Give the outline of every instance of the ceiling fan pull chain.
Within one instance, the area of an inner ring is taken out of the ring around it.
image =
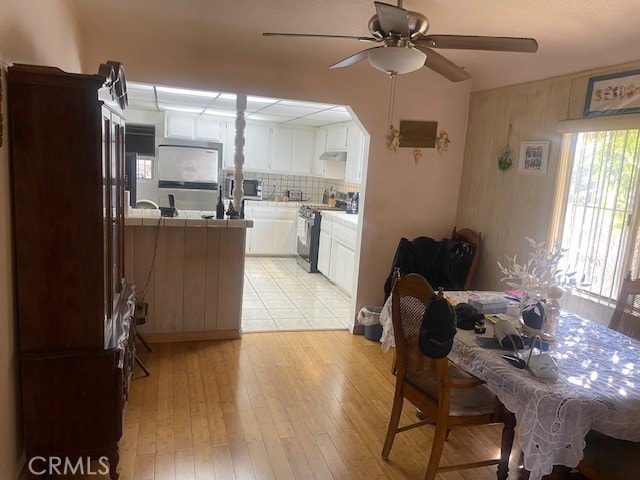
[[[391,72],[390,76],[391,80],[389,102],[388,120],[389,130],[386,136],[386,141],[385,143],[388,148],[393,151],[396,152],[399,146],[400,137],[398,129],[394,129],[393,123],[393,119],[395,102],[396,80],[396,74]]]
[[[390,76],[391,82],[390,87],[389,104],[388,115],[388,119],[387,124],[389,125],[389,129],[393,131],[393,119],[395,103],[396,81],[397,77],[395,73],[391,73]]]

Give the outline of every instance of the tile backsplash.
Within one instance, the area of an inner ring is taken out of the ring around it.
[[[250,172],[246,171],[244,174],[244,179],[255,179],[262,180],[263,184],[263,200],[273,199],[277,196],[286,196],[287,190],[302,190],[303,200],[315,202],[321,202],[324,191],[329,190],[333,186],[334,191],[345,192],[360,192],[360,184],[338,179],[329,179],[307,176]],[[224,171],[225,174],[234,172],[232,170]]]

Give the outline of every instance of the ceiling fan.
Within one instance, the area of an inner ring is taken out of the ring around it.
[[[458,35],[428,35],[429,21],[422,13],[402,9],[402,0],[398,0],[398,6],[375,1],[376,14],[372,16],[367,25],[372,37],[295,33],[263,33],[264,36],[276,36],[330,38],[344,38],[382,44],[361,51],[330,66],[332,69],[348,67],[366,58],[376,68],[393,76],[414,71],[424,66],[433,70],[448,79],[455,82],[471,78],[469,73],[445,57],[436,52],[432,48],[520,52],[532,53],[537,51],[538,45],[535,39],[527,38]]]

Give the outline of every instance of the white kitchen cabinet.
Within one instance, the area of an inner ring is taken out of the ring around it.
[[[195,128],[195,140],[202,140],[220,142],[225,142],[226,124],[225,122],[215,118],[200,117],[196,119]]]
[[[318,263],[318,270],[326,276],[329,277],[330,273],[331,248],[332,244],[332,238],[331,236],[333,223],[329,216],[323,216],[321,220],[321,227],[319,244]]]
[[[254,226],[247,238],[246,254],[254,255],[266,255],[289,256],[295,255],[296,251],[298,209],[287,206],[271,207],[253,206],[249,209],[245,209],[245,218],[253,220]]]
[[[273,254],[273,248],[274,229],[275,227],[273,219],[257,218],[253,217],[254,224],[252,229],[249,253],[254,254]]]
[[[314,156],[313,175],[321,177],[324,175],[324,161],[318,158],[326,151],[326,141],[327,129],[323,127],[316,129],[315,148]]]
[[[181,114],[170,112],[165,112],[165,138],[171,138],[221,142],[225,142],[226,125],[226,121],[213,117],[203,117],[195,115]]]
[[[316,130],[315,151],[313,161],[313,175],[322,178],[339,179],[341,180],[345,178],[346,161],[328,160],[321,160],[320,156],[327,151],[327,128],[321,127]]]
[[[352,296],[353,293],[353,287],[355,263],[355,252],[340,241],[333,237],[331,241],[331,252],[329,270],[329,279],[339,286]]]
[[[165,138],[170,138],[195,139],[195,116],[174,114],[166,111],[165,116]]]
[[[270,158],[270,167],[271,171],[281,173],[291,173],[291,169],[293,157],[293,145],[294,133],[293,129],[284,127],[273,127],[271,131]]]
[[[321,225],[319,255],[318,258],[318,270],[333,282],[352,296],[354,289],[355,267],[356,262],[355,255],[357,234],[355,226],[338,220],[334,221],[331,213],[323,216]]]
[[[270,170],[277,173],[292,174],[310,175],[312,171],[314,150],[315,146],[313,130],[278,126],[274,126],[271,133],[270,164]]]
[[[343,151],[347,150],[347,136],[348,136],[346,123],[337,124],[327,126],[326,147],[327,151]]]
[[[271,127],[267,125],[255,123],[247,123],[245,131],[245,160],[244,169],[252,171],[269,171],[269,162],[271,135]],[[233,142],[231,148],[235,148]]]
[[[349,182],[360,183],[365,145],[365,138],[360,129],[355,123],[349,123],[348,127],[347,146],[347,155],[345,176],[345,180]]]
[[[269,155],[271,130],[269,125],[252,123],[247,123],[245,130],[245,147],[244,151],[245,161],[242,169],[252,171],[269,171]],[[231,121],[226,123],[225,130],[225,138],[223,147],[224,153],[224,167],[227,169],[235,169],[235,123]]]
[[[293,132],[293,149],[291,170],[294,174],[309,175],[313,172],[313,162],[315,147],[315,136],[313,130],[295,129]]]
[[[355,285],[354,286],[355,270],[355,251],[345,247],[344,271],[343,284],[343,288],[351,294],[353,294]]]

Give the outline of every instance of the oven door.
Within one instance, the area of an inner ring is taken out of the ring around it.
[[[297,236],[297,245],[296,250],[298,257],[298,264],[303,267],[306,271],[310,272],[314,266],[312,265],[313,259],[313,251],[318,249],[313,245],[314,239],[314,219],[307,218],[302,215],[298,215]]]

